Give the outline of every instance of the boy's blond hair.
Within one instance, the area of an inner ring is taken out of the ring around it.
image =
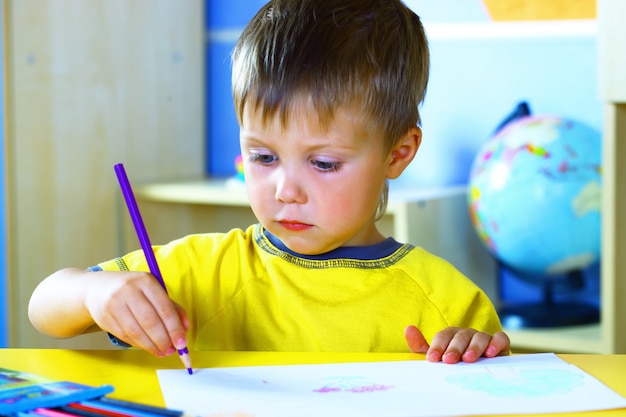
[[[236,113],[240,124],[245,106],[250,105],[261,111],[265,120],[278,113],[284,123],[288,120],[290,110],[297,100],[310,100],[324,125],[332,121],[334,108],[345,108],[357,110],[368,127],[382,133],[385,138],[385,149],[389,151],[410,128],[421,123],[418,107],[424,99],[429,71],[429,55],[426,37],[419,17],[398,0],[274,0],[266,3],[249,23],[238,40],[232,55],[232,88]]]

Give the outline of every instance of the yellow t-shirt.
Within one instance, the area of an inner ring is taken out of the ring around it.
[[[245,231],[236,229],[224,234],[206,234],[190,235],[154,249],[170,297],[185,308],[191,323],[188,335],[188,348],[197,350],[408,352],[403,329],[412,323],[422,330],[429,343],[437,332],[449,326],[472,328],[493,334],[502,329],[497,314],[491,302],[478,287],[446,261],[423,250],[407,244],[398,246],[390,255],[372,260],[337,258],[323,260],[301,257],[278,248],[265,235],[260,225],[253,225]],[[99,265],[103,270],[148,270],[143,252],[137,251]]]

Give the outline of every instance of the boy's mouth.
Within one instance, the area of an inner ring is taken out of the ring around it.
[[[279,219],[278,224],[284,228],[291,231],[302,231],[310,228],[313,227],[312,225],[300,222],[301,221],[293,220],[280,220]]]

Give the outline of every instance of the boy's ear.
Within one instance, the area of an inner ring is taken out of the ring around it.
[[[422,132],[420,128],[416,126],[409,129],[402,139],[395,145],[390,154],[390,161],[387,174],[387,178],[394,179],[400,176],[400,175],[415,157],[421,143],[422,136]]]

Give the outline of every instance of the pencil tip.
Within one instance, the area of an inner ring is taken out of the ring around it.
[[[190,356],[189,356],[187,347],[184,348],[179,350],[179,356],[183,364],[187,370],[189,375],[193,373],[191,361]]]

